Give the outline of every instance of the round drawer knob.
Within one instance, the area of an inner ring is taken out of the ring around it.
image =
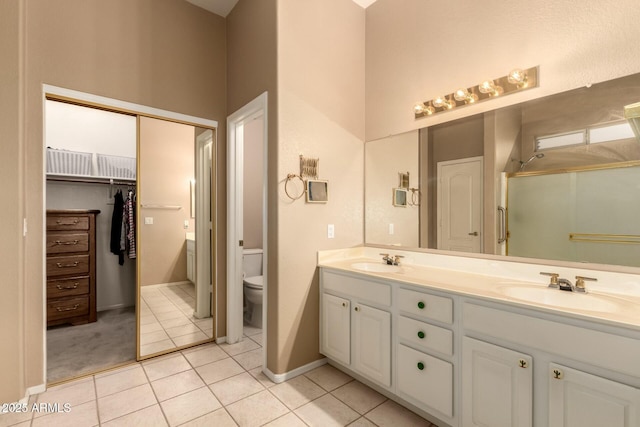
[[[417,334],[417,335],[420,339],[424,339],[425,337],[425,333],[423,331],[419,331]]]
[[[423,363],[422,362],[418,362],[417,364],[417,368],[420,370],[424,370],[425,367]]]
[[[417,305],[419,309],[424,309],[425,307],[425,303],[423,301],[419,301]]]

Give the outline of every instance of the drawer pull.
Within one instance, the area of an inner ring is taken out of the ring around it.
[[[342,305],[342,307],[347,307],[347,303],[345,302],[343,302]]]
[[[419,331],[417,334],[418,338],[423,339],[425,338],[425,333],[423,331]]]
[[[58,268],[70,268],[77,267],[79,263],[80,262],[76,261],[70,264],[68,264],[56,263],[56,264]]]
[[[523,368],[527,368],[528,366],[528,365],[527,361],[523,359],[519,359],[519,367]]]
[[[554,369],[552,372],[553,374],[553,378],[556,379],[563,379],[563,373],[562,371],[558,369]]]
[[[357,312],[361,311],[359,310],[361,309],[357,306],[353,309]]]
[[[57,240],[55,241],[56,245],[77,245],[79,242],[79,240],[78,240],[63,242],[59,240]]]
[[[68,290],[77,289],[79,285],[79,282],[75,282],[72,286],[68,286],[56,285],[57,289],[60,290]]]
[[[67,308],[56,307],[56,310],[59,312],[63,312],[77,310],[80,305],[81,304],[76,304],[72,307],[65,307]]]
[[[58,225],[76,225],[80,222],[79,221],[78,219],[74,219],[70,221],[57,220],[56,223]]]
[[[419,301],[417,305],[418,308],[422,310],[423,309],[424,309],[426,305],[425,304],[423,301]]]
[[[417,368],[422,371],[425,368],[424,363],[420,362],[417,363]]]

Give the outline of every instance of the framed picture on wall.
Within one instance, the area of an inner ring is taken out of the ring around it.
[[[397,207],[406,207],[407,205],[408,196],[408,192],[406,188],[394,188],[393,191],[393,205]]]
[[[328,181],[322,180],[307,180],[305,187],[306,198],[306,202],[311,203],[327,203],[328,199]]]

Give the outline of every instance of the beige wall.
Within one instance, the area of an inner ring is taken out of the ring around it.
[[[15,278],[2,291],[20,308],[20,292],[24,292],[24,328],[16,330],[15,324],[20,315],[10,316],[14,321],[1,323],[0,335],[7,338],[3,344],[17,353],[24,344],[24,371],[19,363],[15,364],[18,377],[24,375],[26,387],[44,383],[43,360],[44,319],[43,264],[44,253],[43,236],[44,209],[43,198],[43,127],[42,83],[49,84],[219,121],[222,129],[219,146],[224,146],[224,125],[226,114],[226,39],[224,19],[180,0],[115,0],[107,2],[95,0],[64,0],[58,1],[34,0],[15,2],[26,7],[26,47],[16,51],[19,17],[12,6],[2,2],[1,27],[10,34],[3,38],[3,70],[20,71],[19,53],[24,54],[24,109],[21,109],[19,75],[8,79],[12,106],[6,105],[3,97],[2,118],[13,118],[6,134],[10,139],[3,143],[2,174],[8,173],[17,184],[5,194],[8,205],[16,208],[9,210],[7,221],[20,233],[23,211],[28,222],[28,233],[24,241],[17,235],[1,244],[11,243],[13,261],[2,277]],[[5,401],[16,400],[25,394],[16,378],[0,382],[0,393]],[[222,161],[218,176],[224,178],[225,170]],[[23,111],[25,115],[24,126],[17,119]]]
[[[2,297],[0,304],[0,364],[3,368],[0,384],[0,402],[11,402],[23,397],[25,392],[24,363],[25,312],[24,307],[24,240],[22,236],[22,218],[24,214],[24,202],[21,196],[24,191],[24,163],[23,152],[24,146],[22,106],[23,72],[21,57],[23,53],[24,29],[23,2],[2,0],[0,4],[0,56],[2,63],[0,71],[0,148],[2,155],[0,165],[0,180],[4,183],[12,183],[3,190],[3,197],[6,202],[0,212],[0,223],[4,224],[0,244],[0,261]]]
[[[363,215],[364,97],[364,39],[365,11],[353,2],[344,0],[302,1],[278,0],[278,83],[279,99],[277,173],[279,182],[277,199],[278,219],[278,294],[275,307],[269,306],[270,313],[277,312],[277,319],[268,326],[276,328],[278,339],[268,344],[277,346],[277,360],[268,362],[276,374],[284,372],[318,359],[318,320],[319,297],[316,252],[321,250],[353,246],[363,243]],[[283,184],[288,173],[299,173],[299,154],[319,159],[319,178],[329,180],[329,202],[325,204],[306,204],[302,198],[292,202],[284,193]],[[327,224],[335,224],[335,239],[327,239]]]
[[[144,117],[140,117],[139,146],[138,196],[140,205],[139,216],[138,246],[140,286],[187,281],[185,231],[195,232],[195,221],[190,215],[190,183],[194,176],[195,167],[194,152],[195,130],[193,126]],[[146,208],[148,204],[159,205],[182,206],[179,210]],[[145,218],[153,218],[153,224],[146,224]],[[189,224],[189,229],[183,228],[186,220]]]
[[[367,92],[366,109],[367,140],[372,140],[519,102],[640,71],[640,55],[635,54],[640,36],[640,9],[636,0],[542,0],[534,2],[527,0],[512,0],[506,8],[503,1],[493,0],[481,2],[470,0],[454,2],[430,2],[422,0],[378,0],[366,10],[366,88]],[[506,75],[513,67],[525,68],[540,65],[540,88],[426,118],[415,120],[411,111],[415,102],[427,100],[444,93],[451,93],[461,86],[471,86],[483,80]]]
[[[277,124],[278,112],[277,69],[277,0],[240,0],[227,18],[228,60],[228,77],[227,81],[228,93],[227,107],[229,113],[236,111],[264,92],[268,92],[268,139],[267,143],[268,169],[268,193],[267,198],[268,208],[268,242],[263,243],[268,249],[267,257],[268,269],[268,303],[267,310],[268,316],[267,343],[267,365],[274,373],[278,350],[277,346],[270,344],[278,341],[278,329],[270,326],[277,321],[278,315],[276,302],[279,291],[277,284],[278,224],[278,211],[275,205],[278,198],[278,183],[279,179],[276,166],[278,161],[278,128]]]

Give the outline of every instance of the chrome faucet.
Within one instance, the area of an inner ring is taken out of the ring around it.
[[[581,276],[576,276],[576,281],[575,285],[571,283],[571,281],[563,278],[559,278],[559,274],[553,273],[542,272],[539,274],[550,276],[550,282],[548,287],[558,289],[564,291],[587,293],[585,286],[584,281],[597,281],[597,279],[589,277]]]
[[[382,259],[385,264],[398,266],[400,263],[400,258],[401,258],[405,257],[401,255],[396,255],[390,256],[389,254],[385,253],[380,253],[383,257]]]

